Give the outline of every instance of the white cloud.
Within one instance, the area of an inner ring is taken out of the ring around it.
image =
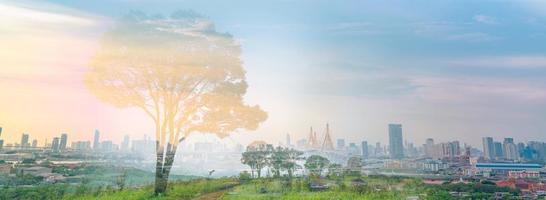
[[[447,39],[450,40],[462,41],[473,42],[484,42],[493,41],[501,39],[500,37],[491,35],[486,33],[478,32],[473,32],[471,33],[467,33],[455,34],[447,36]]]
[[[488,67],[495,68],[507,68],[528,69],[532,69],[541,68],[546,69],[546,56],[495,56],[491,57],[482,57],[468,58],[448,61],[448,64],[462,66]]]
[[[413,83],[420,86],[417,90],[417,95],[424,99],[432,101],[447,102],[472,103],[489,104],[494,102],[503,101],[514,103],[531,102],[542,102],[546,101],[546,84],[542,83],[538,80],[532,80],[528,79],[524,80],[500,78],[468,77],[460,76],[445,76],[443,77],[418,77],[412,80]]]
[[[327,31],[330,31],[335,33],[348,34],[378,34],[384,32],[381,30],[373,24],[368,22],[343,22],[334,25],[328,28]]]
[[[475,15],[473,18],[476,22],[485,24],[492,25],[498,24],[497,20],[493,17],[485,15],[481,15],[481,14],[479,15]]]

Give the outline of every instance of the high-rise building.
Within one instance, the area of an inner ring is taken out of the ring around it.
[[[66,133],[62,133],[61,136],[60,144],[59,145],[59,149],[61,150],[65,150],[67,146],[67,144],[68,140],[67,142],[68,137],[67,139],[68,135]]]
[[[389,147],[390,157],[394,159],[402,159],[404,156],[403,138],[402,135],[402,125],[400,124],[389,124]]]
[[[4,149],[3,148],[4,142],[4,140],[0,139],[0,150]]]
[[[98,150],[100,147],[100,134],[99,130],[95,130],[94,136],[93,149]]]
[[[504,158],[503,146],[501,142],[494,142],[494,147],[495,157],[496,159],[500,159]]]
[[[286,136],[286,146],[289,147],[291,146],[291,141],[290,136],[288,133]]]
[[[37,139],[34,139],[32,142],[32,147],[35,148],[37,147]]]
[[[337,139],[337,149],[340,150],[344,150],[345,148],[345,140],[343,139]]]
[[[60,138],[58,137],[54,137],[52,141],[52,147],[51,145],[52,150],[56,152],[59,151],[60,147]]]
[[[503,142],[503,146],[505,159],[510,160],[515,160],[519,159],[519,152],[517,147],[515,143],[514,145],[513,138],[505,138]]]
[[[349,156],[353,156],[360,155],[360,151],[357,145],[355,144],[357,143],[349,143],[349,145],[347,149],[349,154]]]
[[[115,145],[112,141],[108,140],[106,141],[101,142],[101,148],[100,146],[101,151],[105,151],[107,152],[117,150],[117,145]]]
[[[484,158],[488,160],[492,160],[496,157],[495,156],[494,142],[492,137],[484,137],[483,139],[482,137],[483,148]]]
[[[2,131],[2,127],[0,127],[0,136],[1,138]]]
[[[72,142],[71,148],[77,150],[89,150],[90,148],[90,141],[75,141],[77,142]]]
[[[383,148],[381,146],[380,142],[377,142],[375,146],[375,149],[374,153],[375,151],[375,156],[377,157],[381,156],[384,152],[383,153]]]
[[[23,148],[25,148],[29,146],[29,135],[25,133],[23,133],[21,139],[20,147]]]
[[[369,157],[368,145],[367,141],[362,141],[361,144],[362,153],[360,154],[362,154],[362,158],[364,159],[368,159]]]
[[[125,135],[121,145],[121,150],[124,151],[129,151],[129,135]]]
[[[434,151],[434,140],[432,138],[428,138],[426,141],[426,143],[424,145],[425,156],[431,158],[433,157]]]

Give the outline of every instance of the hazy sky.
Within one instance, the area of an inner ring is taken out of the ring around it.
[[[152,123],[137,109],[120,110],[100,102],[86,90],[82,81],[90,58],[98,47],[98,39],[116,19],[132,10],[163,14],[190,9],[209,17],[216,25],[217,31],[230,33],[242,43],[244,64],[250,86],[246,98],[249,103],[261,105],[269,114],[269,118],[258,131],[236,133],[231,139],[244,143],[255,140],[284,141],[285,133],[291,133],[293,141],[306,136],[310,125],[322,133],[327,122],[331,124],[334,138],[345,138],[356,143],[362,140],[387,142],[387,123],[403,123],[404,139],[421,145],[428,136],[440,141],[457,140],[480,146],[481,136],[514,137],[516,141],[539,140],[546,141],[546,41],[546,3],[542,1],[313,1],[173,1],[107,0],[81,1],[67,0],[63,1],[0,1],[0,122],[5,131],[2,137],[12,142],[19,141],[21,132],[28,132],[41,143],[62,132],[68,132],[71,140],[90,140],[94,129],[100,129],[106,139],[119,141],[126,133],[137,139],[153,130]]]

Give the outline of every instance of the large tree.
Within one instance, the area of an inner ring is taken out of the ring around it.
[[[245,71],[242,66],[240,45],[230,34],[217,32],[210,20],[192,12],[183,11],[167,16],[147,15],[140,12],[133,12],[122,18],[103,36],[100,49],[92,59],[90,69],[85,78],[87,87],[102,100],[119,107],[139,107],[155,124],[156,148],[156,169],[155,194],[166,192],[168,178],[179,143],[193,133],[213,133],[220,137],[224,137],[239,129],[255,130],[261,122],[267,118],[267,114],[257,106],[249,106],[244,103],[243,96],[246,92]]]

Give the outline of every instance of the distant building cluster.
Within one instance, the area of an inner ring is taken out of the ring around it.
[[[542,162],[546,161],[546,143],[537,141],[530,141],[526,143],[520,142],[516,144],[513,138],[504,138],[503,142],[496,141],[491,137],[482,137],[483,149],[483,159],[489,161],[513,161],[517,162],[530,161]]]

